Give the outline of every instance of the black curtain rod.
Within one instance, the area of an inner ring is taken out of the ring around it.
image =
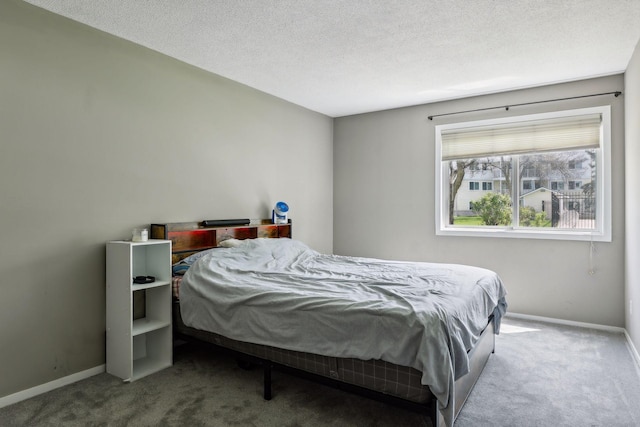
[[[428,120],[433,120],[434,117],[439,117],[467,113],[483,111],[495,109],[501,109],[503,108],[508,111],[510,107],[524,106],[529,105],[533,105],[543,103],[560,101],[577,99],[591,97],[609,95],[613,95],[616,97],[620,96],[623,93],[620,91],[616,91],[614,92],[610,92],[578,96],[562,98],[547,100],[532,102],[492,107],[483,108],[470,110],[447,113],[440,114],[428,116]]]

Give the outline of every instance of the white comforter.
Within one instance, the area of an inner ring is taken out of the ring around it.
[[[422,383],[428,385],[438,400],[449,425],[453,412],[453,382],[468,372],[467,350],[473,346],[486,324],[488,316],[494,313],[497,327],[506,308],[504,287],[496,273],[485,269],[462,265],[388,261],[374,259],[320,254],[298,241],[287,239],[252,239],[235,248],[217,249],[195,262],[185,275],[180,288],[181,312],[185,325],[209,331],[237,340],[335,357],[378,359],[399,365],[412,367],[422,372]]]

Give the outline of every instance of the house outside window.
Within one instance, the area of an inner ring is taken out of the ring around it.
[[[581,169],[582,167],[582,161],[578,161],[573,160],[569,161],[568,166],[569,169]]]
[[[583,109],[436,126],[436,234],[441,235],[489,236],[606,241],[611,240],[610,159],[610,106]],[[483,192],[478,192],[480,180]],[[457,218],[468,217],[457,223]]]

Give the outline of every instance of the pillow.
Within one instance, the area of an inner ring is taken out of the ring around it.
[[[180,262],[178,263],[173,265],[172,268],[172,272],[174,276],[177,275],[184,275],[189,268],[190,264]]]
[[[183,275],[188,269],[192,264],[200,258],[215,250],[220,250],[215,248],[210,249],[195,253],[191,255],[172,265],[172,270],[174,275]]]
[[[243,244],[243,240],[235,239],[236,238],[232,238],[221,241],[217,244],[221,247],[228,248],[232,248],[237,247]]]
[[[243,240],[233,239],[235,238],[232,238],[219,242],[219,248],[213,248],[195,253],[183,259],[177,263],[173,264],[172,269],[173,275],[184,275],[191,265],[197,260],[213,251],[220,250],[220,247],[227,248],[237,247],[243,243]]]

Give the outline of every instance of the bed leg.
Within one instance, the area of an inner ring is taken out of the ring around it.
[[[431,402],[428,414],[429,418],[430,418],[432,427],[445,427],[444,420],[440,413],[437,400],[435,399]]]
[[[271,372],[272,368],[271,364],[267,361],[263,361],[264,377],[264,385],[263,396],[264,400],[271,400],[272,396],[271,383]]]

